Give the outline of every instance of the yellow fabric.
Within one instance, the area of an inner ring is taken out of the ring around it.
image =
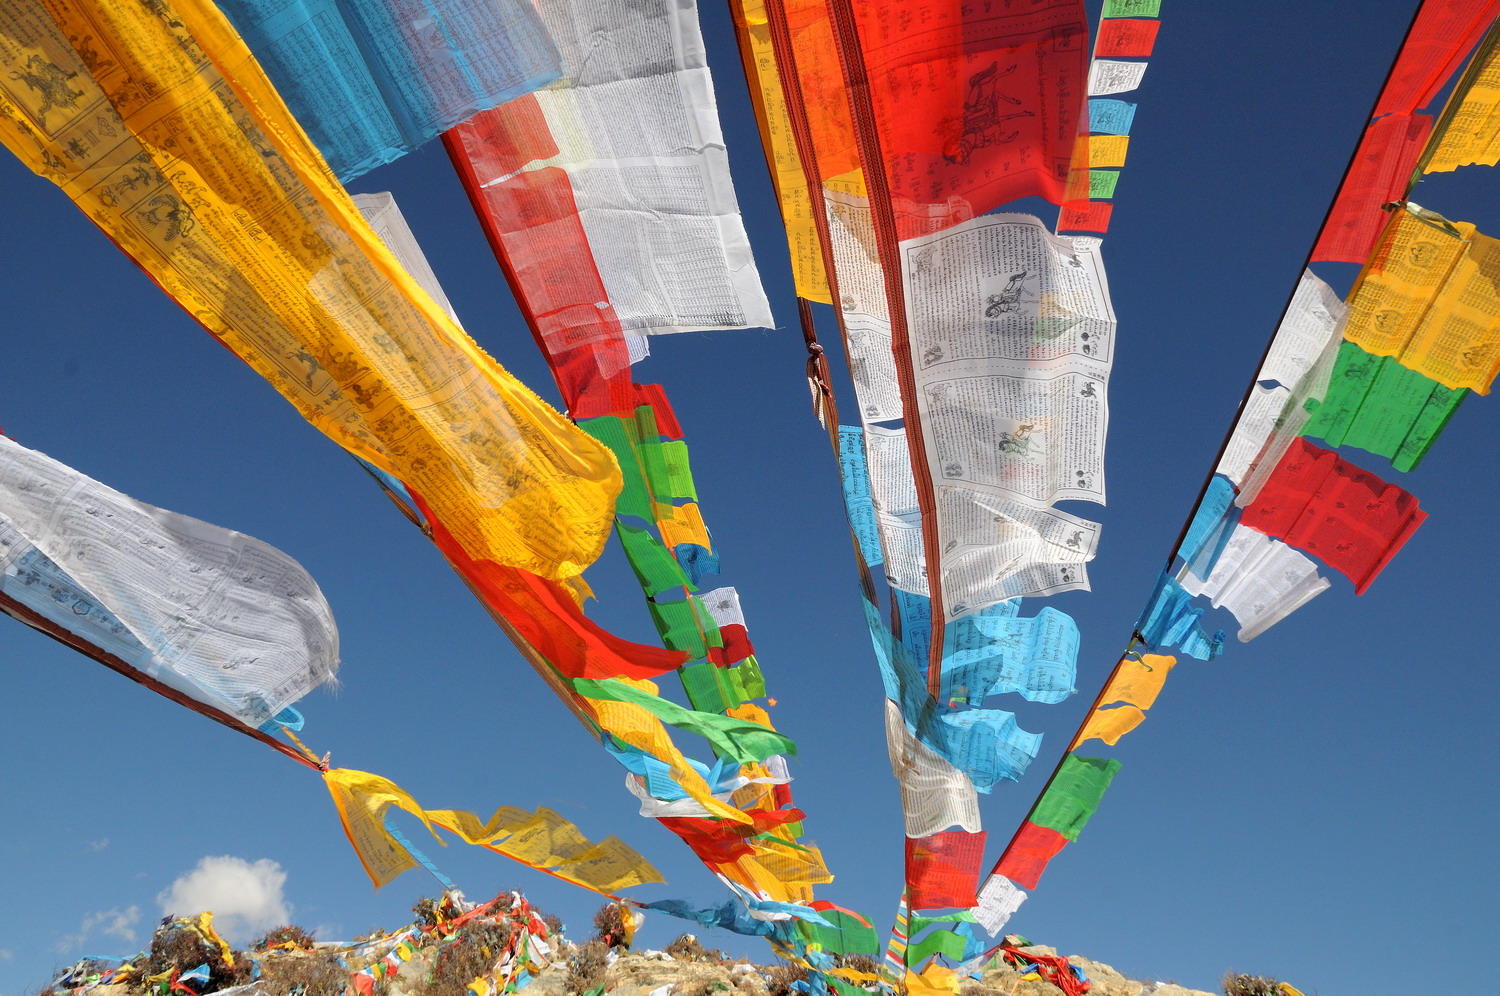
[[[605,893],[632,885],[664,881],[658,871],[630,847],[612,836],[595,845],[569,820],[545,806],[531,812],[515,806],[502,806],[484,823],[472,812],[449,810],[424,810],[415,799],[394,783],[380,776],[348,769],[333,769],[323,774],[351,842],[370,877],[379,888],[416,864],[414,859],[384,828],[384,814],[392,804],[419,818],[431,830],[435,824],[449,830],[470,845],[481,846],[528,865],[545,870],[594,891]]]
[[[621,478],[610,452],[554,411],[484,353],[412,279],[366,223],[222,14],[213,4],[178,0],[0,0],[6,30],[0,37],[0,140],[30,168],[57,184],[188,312],[267,380],[315,426],[351,452],[413,486],[470,554],[552,578],[575,576],[597,558],[607,538]]]
[[[655,504],[654,509],[663,544],[670,549],[682,544],[695,544],[711,550],[712,544],[698,504],[690,502],[682,506],[674,506],[667,504]]]
[[[771,722],[768,712],[763,708],[751,702],[747,702],[725,710],[725,715],[761,725],[769,729],[775,729]]]
[[[1111,746],[1115,745],[1121,737],[1135,729],[1145,718],[1145,713],[1140,709],[1130,704],[1107,709],[1100,709],[1091,714],[1086,725],[1070,749],[1076,748],[1089,739],[1098,739]]]
[[[1125,166],[1129,143],[1129,136],[1114,136],[1096,135],[1089,137],[1087,144],[1090,166],[1094,168],[1116,168]]]
[[[1394,212],[1352,291],[1345,337],[1371,354],[1394,357],[1399,363],[1450,388],[1468,388],[1485,394],[1500,369],[1500,242],[1478,233],[1470,223],[1448,223],[1438,215],[1414,207]]]
[[[338,811],[344,830],[365,870],[377,888],[382,887],[417,864],[410,853],[395,840],[384,827],[384,814],[393,804],[423,820],[431,828],[427,815],[411,796],[393,782],[379,776],[350,769],[332,769],[324,772],[324,779]]]
[[[905,986],[908,996],[955,996],[959,993],[961,980],[954,970],[932,962],[920,973],[908,969],[905,976]]]
[[[739,0],[735,13],[748,47],[746,68],[752,82],[752,97],[764,143],[771,153],[772,175],[786,230],[796,291],[800,297],[825,304],[832,304],[815,217],[815,210],[796,146],[772,46],[771,36],[763,0]]]
[[[1495,165],[1500,162],[1500,46],[1493,46],[1479,56],[1482,60],[1469,88],[1463,93],[1455,92],[1451,99],[1455,106],[1454,112],[1429,141],[1430,152],[1424,169],[1425,173],[1446,172],[1468,165]]]
[[[235,960],[231,947],[216,930],[213,925],[213,919],[214,915],[212,911],[203,911],[192,921],[194,929],[205,942],[218,949],[224,965],[233,967]]]
[[[1138,656],[1128,656],[1122,660],[1118,669],[1110,681],[1100,701],[1104,705],[1119,702],[1127,703],[1146,710],[1152,707],[1176,661],[1176,657],[1165,655],[1146,654]]]
[[[1282,992],[1282,996],[1305,996],[1300,990],[1289,983],[1281,982],[1279,986]]]

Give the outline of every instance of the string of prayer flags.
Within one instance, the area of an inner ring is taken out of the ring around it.
[[[1446,114],[1428,152],[1424,156],[1423,173],[1446,172],[1470,165],[1493,166],[1500,162],[1500,47],[1492,45],[1475,56],[1478,61],[1463,91],[1449,99],[1457,104],[1450,114]]]
[[[27,166],[62,186],[86,213],[194,317],[275,386],[310,421],[342,446],[421,492],[471,554],[556,579],[578,575],[602,550],[619,474],[607,452],[559,416],[479,349],[397,263],[338,184],[227,21],[211,5],[155,4],[150,8],[77,0],[48,9],[12,2],[0,54],[7,113],[0,121],[0,138]],[[57,105],[23,82],[23,69],[47,51],[47,71],[67,78],[76,98]],[[94,50],[116,53],[104,63],[83,57]]]
[[[1240,624],[1238,640],[1249,642],[1329,588],[1329,581],[1318,574],[1317,565],[1302,553],[1255,529],[1236,524],[1230,532],[1221,556],[1205,571],[1191,564],[1178,576],[1183,589],[1191,594],[1209,597],[1214,608],[1227,608]]]
[[[1324,440],[1330,447],[1351,446],[1388,458],[1396,469],[1407,473],[1416,467],[1468,394],[1468,389],[1451,389],[1399,364],[1393,357],[1370,355],[1354,342],[1342,341],[1328,390],[1322,401],[1311,401],[1311,415],[1300,434]]]
[[[1354,583],[1356,594],[1362,594],[1426,518],[1415,496],[1342,459],[1334,452],[1299,439],[1293,443],[1254,502],[1242,510],[1242,524],[1301,549],[1341,572]]]
[[[1159,650],[1175,648],[1184,654],[1199,660],[1210,660],[1222,652],[1225,635],[1221,630],[1209,637],[1198,622],[1206,609],[1193,605],[1193,597],[1171,575],[1164,573],[1160,577],[1152,597],[1136,626],[1136,632],[1148,648]]]
[[[923,837],[906,837],[905,854],[908,901],[910,909],[966,909],[976,905],[978,881],[987,833],[950,830]]]
[[[53,618],[66,603],[69,609],[61,627],[157,682],[253,727],[274,726],[274,717],[317,686],[333,679],[338,667],[339,637],[329,606],[315,581],[295,560],[267,544],[246,535],[139,502],[43,454],[0,435],[0,591],[44,617]]]
[[[292,8],[276,0],[217,0],[220,5],[341,181],[347,182],[422,145],[472,115],[531,92],[556,79],[562,73],[558,52],[535,10],[522,0],[429,0],[420,7],[420,17],[378,0],[312,0]]]
[[[1485,394],[1500,369],[1500,294],[1500,242],[1477,232],[1473,224],[1452,222],[1412,204],[1392,214],[1371,257],[1351,290],[1345,337],[1373,355],[1394,357],[1403,365],[1452,389],[1466,388]]]

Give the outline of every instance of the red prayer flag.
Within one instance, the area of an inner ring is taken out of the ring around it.
[[[1161,22],[1154,19],[1115,18],[1101,21],[1094,54],[1101,58],[1145,58],[1152,54]]]
[[[1433,126],[1433,119],[1427,114],[1393,114],[1375,120],[1367,126],[1348,174],[1338,192],[1332,209],[1310,257],[1314,261],[1364,263],[1388,215],[1380,207],[1387,202],[1404,198],[1414,169]]]
[[[1108,201],[1077,201],[1064,204],[1060,213],[1058,224],[1058,232],[1086,232],[1103,234],[1108,231],[1114,205]]]
[[[994,868],[993,873],[1003,875],[1021,888],[1027,890],[1034,890],[1042,874],[1048,864],[1069,842],[1066,837],[1054,830],[1033,823],[1029,821],[1024,822],[1019,832]]]
[[[1377,103],[1376,115],[1408,113],[1427,106],[1452,75],[1500,12],[1500,0],[1425,0]]]
[[[1427,517],[1414,495],[1343,459],[1337,453],[1298,437],[1284,455],[1253,503],[1242,511],[1241,522],[1315,556],[1353,581],[1357,595],[1363,592]]]
[[[978,879],[982,863],[986,832],[970,833],[960,830],[949,830],[925,837],[906,838],[905,869],[910,909],[970,908],[977,905]]]
[[[687,653],[635,643],[613,635],[587,619],[572,597],[559,584],[521,570],[470,557],[415,492],[412,497],[429,524],[433,541],[488,608],[506,620],[541,656],[569,678],[605,678],[611,677],[654,678],[673,670],[686,661]]]

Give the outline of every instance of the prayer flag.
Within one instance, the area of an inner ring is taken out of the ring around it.
[[[907,837],[906,842],[906,878],[910,909],[970,908],[977,904],[977,886],[986,834],[953,830],[918,838]]]
[[[992,876],[1002,876],[1025,890],[1034,890],[1049,861],[1069,843],[1070,838],[1052,829],[1027,820],[1022,825],[1016,836],[1007,848],[992,872]]]
[[[1070,752],[1031,813],[1030,821],[1039,826],[1054,830],[1069,840],[1075,840],[1098,807],[1103,796],[1121,766],[1118,760],[1086,757]]]

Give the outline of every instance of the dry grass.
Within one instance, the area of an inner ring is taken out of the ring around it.
[[[273,996],[342,996],[349,982],[349,971],[338,963],[337,955],[332,953],[279,951],[262,958],[262,987]]]
[[[793,996],[799,992],[793,988],[792,983],[809,979],[807,969],[785,962],[780,962],[764,968],[763,973],[770,996]]]
[[[620,903],[608,903],[598,909],[592,918],[596,938],[604,940],[611,946],[626,946],[623,942],[625,930],[625,909]]]
[[[1271,978],[1230,972],[1224,977],[1222,984],[1225,996],[1283,996],[1283,991],[1279,981]]]
[[[467,925],[440,948],[427,980],[412,990],[419,996],[468,996],[468,984],[489,971],[504,952],[514,931],[510,924],[481,922]]]
[[[606,954],[608,949],[602,940],[594,939],[581,946],[569,961],[567,976],[565,982],[565,992],[577,996],[604,985],[607,968]],[[598,919],[596,915],[596,927]]]
[[[314,948],[315,942],[314,936],[299,926],[289,924],[269,931],[251,945],[252,949],[260,951],[289,943],[299,950],[309,951]]]
[[[209,968],[210,978],[207,990],[211,991],[236,985],[248,980],[250,963],[241,957],[234,966],[226,966],[218,948],[206,943],[196,932],[174,924],[158,927],[153,936],[143,970],[132,979],[133,987],[144,992],[146,977],[166,972],[182,973],[206,964]]]
[[[664,948],[665,953],[680,961],[698,962],[718,964],[726,962],[728,958],[722,950],[705,948],[695,935],[684,933]]]

